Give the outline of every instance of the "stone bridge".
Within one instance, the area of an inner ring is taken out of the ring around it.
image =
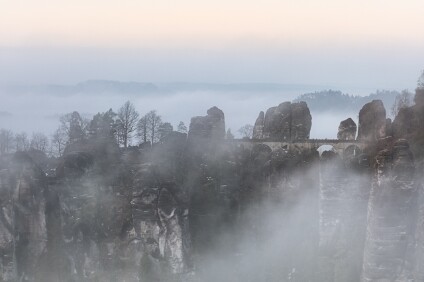
[[[318,150],[320,153],[324,150],[332,150],[336,152],[339,156],[352,155],[359,155],[365,148],[366,144],[360,141],[352,140],[323,139],[311,139],[295,141],[281,141],[261,139],[262,140],[254,139],[234,139],[232,140],[227,140],[228,143],[232,143],[238,146],[242,146],[247,149],[252,150],[256,146],[261,145],[265,145],[273,151],[280,149],[303,151]]]

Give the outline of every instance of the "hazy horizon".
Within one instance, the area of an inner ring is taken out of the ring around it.
[[[240,137],[237,130],[245,124],[253,125],[260,111],[264,111],[283,102],[293,100],[302,94],[330,89],[332,87],[312,85],[292,85],[276,87],[267,89],[267,84],[260,86],[249,88],[249,84],[245,85],[223,85],[229,88],[213,88],[213,86],[224,86],[219,84],[190,89],[197,84],[172,88],[174,84],[162,86],[166,91],[127,91],[121,91],[114,88],[116,82],[112,82],[112,86],[106,82],[94,82],[94,86],[101,88],[74,88],[62,88],[58,85],[42,88],[30,87],[21,89],[5,88],[0,87],[0,96],[5,102],[0,107],[0,128],[10,129],[17,133],[24,131],[30,134],[34,132],[42,132],[47,135],[51,135],[58,126],[60,116],[73,111],[77,111],[84,117],[91,120],[92,116],[99,112],[104,112],[111,108],[115,111],[127,100],[131,101],[141,116],[152,110],[156,110],[161,115],[164,122],[170,122],[176,128],[181,120],[189,127],[191,118],[195,116],[204,116],[210,107],[216,106],[224,111],[226,128],[230,128],[235,137]],[[323,112],[311,111],[312,121],[311,138],[324,138],[335,139],[339,122],[350,117],[357,122],[358,112],[350,110],[339,111],[336,107],[333,111]],[[370,94],[375,92],[370,89],[363,92]],[[349,94],[356,94],[360,92],[343,92]],[[392,105],[386,105],[388,113]]]
[[[205,114],[208,107],[217,106],[225,111],[227,125],[235,132],[242,124],[253,124],[259,112],[307,92],[332,89],[355,95],[367,95],[379,89],[398,90],[407,89],[414,91],[418,77],[424,65],[424,38],[416,31],[424,22],[424,2],[416,0],[404,2],[394,1],[336,0],[264,1],[204,1],[184,0],[173,2],[164,0],[148,1],[79,0],[59,3],[51,0],[2,1],[0,17],[0,85],[72,85],[89,80],[105,80],[162,83],[178,81],[192,83],[275,83],[298,86],[296,90],[276,93],[257,92],[255,97],[230,91],[225,93],[181,91],[169,97],[114,95],[75,95],[71,97],[58,97],[50,92],[48,96],[28,90],[25,95],[4,91],[1,95],[3,102],[0,108],[0,127],[29,131],[52,131],[54,117],[76,110],[89,116],[112,108],[116,110],[125,100],[133,100],[141,114],[155,108],[164,118],[176,124],[180,119],[188,125],[191,117]],[[321,121],[319,116],[314,117],[311,137],[334,137],[341,117],[328,115]]]
[[[392,0],[382,1],[347,0],[343,1],[325,0],[278,1],[274,0],[256,1],[204,1],[182,0],[174,3],[166,0],[146,1],[125,0],[121,1],[78,0],[67,3],[48,0],[3,1],[0,18],[0,83],[47,84],[71,84],[93,79],[157,82],[176,81],[225,83],[238,82],[269,82],[291,84],[340,85],[344,88],[361,87],[376,89],[401,89],[414,87],[418,76],[424,64],[424,38],[416,31],[424,22],[422,15],[424,2],[416,0],[401,2]]]

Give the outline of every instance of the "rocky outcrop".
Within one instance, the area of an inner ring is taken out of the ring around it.
[[[14,230],[15,221],[13,215],[14,206],[13,205],[13,183],[9,182],[10,174],[8,170],[4,169],[0,171],[0,182],[1,180],[0,189],[0,201],[2,209],[1,208],[0,233],[0,249],[1,253],[0,262],[1,266],[0,281],[16,281],[17,277],[17,268],[15,256],[15,248],[16,240]]]
[[[385,130],[386,136],[390,137],[394,137],[393,136],[392,121],[391,118],[387,118],[386,121],[386,126]]]
[[[128,234],[133,250],[140,250],[132,255],[130,261],[137,262],[137,257],[142,258],[139,265],[134,268],[139,269],[141,276],[147,276],[151,277],[152,281],[160,281],[168,279],[172,275],[181,275],[187,271],[190,252],[190,235],[188,232],[188,200],[178,196],[174,183],[161,184],[157,182],[154,169],[151,165],[146,164],[139,167],[136,176],[136,180],[131,202],[132,224],[134,229]]]
[[[316,281],[346,281],[355,282],[360,280],[361,271],[366,229],[367,207],[370,191],[370,178],[366,168],[355,166],[351,163],[347,164],[334,152],[330,151],[324,151],[321,156],[320,167],[319,210],[319,256],[318,260],[319,264],[319,277]]]
[[[415,277],[417,281],[424,281],[424,187],[423,185],[424,181],[424,177],[421,173],[421,175],[417,175],[416,180],[417,178],[418,198],[417,200],[418,204],[417,218],[416,239],[416,245],[414,249],[416,253],[415,258]],[[420,169],[419,165],[417,165],[418,172]]]
[[[357,140],[368,142],[374,142],[381,138],[386,137],[386,111],[383,104],[382,100],[373,100],[372,102],[365,104],[362,108],[359,113],[359,118],[358,135]]]
[[[39,154],[17,154],[14,158],[0,155],[0,281],[52,282],[57,281],[265,281],[315,281],[320,282],[349,281],[422,281],[424,277],[424,192],[414,176],[414,163],[408,143],[404,140],[394,142],[390,135],[390,124],[378,100],[365,107],[359,117],[362,125],[360,140],[378,142],[365,151],[362,143],[329,141],[340,151],[340,144],[347,146],[340,156],[335,151],[324,151],[320,156],[312,141],[309,146],[270,142],[224,141],[225,127],[224,114],[216,107],[210,109],[205,117],[193,117],[189,134],[171,132],[156,145],[120,149],[113,139],[89,141],[67,150],[52,174],[46,175],[41,168],[51,169],[43,164],[49,160]],[[306,103],[286,102],[260,113],[255,125],[254,139],[275,139],[287,142],[308,139],[312,120]],[[340,123],[338,138],[342,140],[355,140],[356,125],[351,118]],[[401,113],[398,117],[397,133],[412,136],[419,130],[412,128],[400,133],[400,127],[409,120]],[[369,162],[378,151],[375,176]],[[411,108],[412,118],[419,120],[420,109]]]
[[[424,148],[424,132],[423,128],[424,122],[424,89],[417,88],[414,100],[416,104],[410,107],[405,107],[400,109],[392,124],[392,130],[394,138],[404,138],[410,141],[411,149],[416,157],[422,158],[424,155],[424,151],[421,149]]]
[[[417,106],[424,106],[424,89],[423,87],[419,87],[415,90],[415,94],[414,101]]]
[[[340,140],[355,140],[356,135],[357,127],[356,123],[350,118],[347,119],[342,121],[341,120],[338,130],[337,138]]]
[[[309,139],[310,132],[312,124],[312,117],[309,109],[306,102],[301,102],[297,103],[292,103],[291,106],[291,135],[290,139],[293,141]]]
[[[392,127],[393,133],[395,138],[406,138],[411,137],[412,134],[414,134],[415,130],[419,125],[419,120],[415,113],[415,107],[404,107],[406,108],[401,108],[398,113],[393,122]]]
[[[27,281],[34,281],[41,271],[40,269],[43,259],[43,255],[47,250],[47,234],[45,210],[46,208],[45,191],[47,184],[45,176],[41,169],[36,165],[26,153],[16,153],[11,159],[4,164],[8,167],[2,169],[0,175],[0,184],[2,209],[0,211],[0,281],[15,281],[22,280],[22,276]]]
[[[220,109],[216,107],[211,107],[207,112],[207,116],[203,116],[193,117],[190,124],[189,129],[188,136],[189,140],[197,139],[201,138],[202,139],[207,139],[213,141],[222,140],[225,136],[225,120],[224,113]]]
[[[376,158],[376,167],[375,176],[373,180],[368,209],[368,222],[363,264],[362,281],[413,281],[413,263],[411,246],[414,246],[417,189],[414,179],[414,161],[407,142],[399,139],[392,147],[389,143],[386,149],[379,152]]]
[[[252,139],[261,139],[263,138],[263,134],[264,124],[265,115],[263,111],[262,110],[259,114],[258,118],[256,120],[255,125],[254,123],[253,134]]]
[[[291,117],[292,119],[291,110],[291,102],[284,102],[276,107],[272,107],[267,110],[265,115],[263,135],[264,139],[286,140],[290,140],[291,126]]]
[[[272,107],[267,110],[264,116],[262,111],[255,123],[254,132],[254,139],[269,139],[285,141],[305,140],[309,138],[310,131],[312,123],[312,118],[308,107],[305,102],[294,103],[284,102],[276,107]]]

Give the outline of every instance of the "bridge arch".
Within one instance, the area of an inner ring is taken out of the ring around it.
[[[329,144],[323,144],[318,147],[317,147],[316,151],[317,150],[320,156],[325,152],[330,151],[336,153],[337,153],[337,152],[334,146]]]

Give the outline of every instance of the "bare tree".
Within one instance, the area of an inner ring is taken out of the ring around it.
[[[24,132],[22,132],[18,134],[15,134],[15,145],[16,151],[26,151],[28,150],[30,146],[30,142],[26,133]]]
[[[183,133],[187,133],[187,128],[185,124],[183,123],[185,122],[180,121],[179,125],[178,123],[177,131]]]
[[[3,154],[11,152],[13,145],[14,136],[12,131],[10,130],[4,129],[0,129],[0,154]]]
[[[134,106],[129,100],[118,110],[118,130],[119,138],[125,148],[127,147],[132,138],[132,134],[136,129],[136,127],[139,115]]]
[[[148,140],[149,133],[148,129],[148,125],[147,114],[139,119],[137,126],[137,134],[143,143],[146,143]]]
[[[145,143],[149,138],[150,140],[149,141],[153,144],[157,142],[159,140],[158,131],[162,123],[161,116],[157,114],[156,110],[152,110],[142,117],[141,120],[138,125],[138,131],[139,135]]]
[[[401,93],[396,96],[394,104],[393,104],[391,109],[391,113],[393,117],[397,117],[396,116],[402,108],[404,108],[408,107],[412,105],[412,93],[411,93],[407,90],[403,90]]]
[[[30,148],[32,149],[39,150],[45,153],[47,152],[49,141],[46,135],[40,132],[35,132],[37,133],[33,133],[32,136],[30,144]]]
[[[53,133],[51,140],[51,150],[53,155],[61,157],[62,156],[67,143],[68,143],[68,137],[66,133],[61,126]]]
[[[253,132],[253,125],[247,124],[243,126],[237,131],[241,134],[241,136],[244,138],[252,138]]]
[[[148,125],[150,133],[151,140],[152,144],[156,143],[157,142],[159,138],[157,133],[162,123],[161,117],[159,114],[158,116],[155,110],[154,111],[150,111],[148,114]]]

